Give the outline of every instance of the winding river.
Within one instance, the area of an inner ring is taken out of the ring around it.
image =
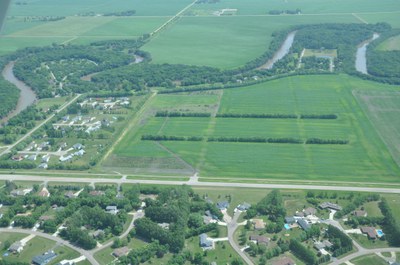
[[[268,60],[264,65],[259,68],[262,69],[272,69],[274,64],[288,54],[293,43],[296,33],[296,31],[292,31],[294,32],[289,33],[285,40],[279,49],[274,55],[272,59]]]
[[[2,71],[2,75],[4,79],[15,85],[20,91],[20,95],[16,108],[5,117],[1,119],[1,123],[3,123],[7,121],[18,114],[29,106],[33,104],[34,104],[37,99],[36,95],[32,89],[24,83],[16,78],[13,72],[13,70],[15,62],[11,60]]]
[[[366,41],[365,41],[358,46],[356,56],[355,67],[357,71],[362,73],[364,74],[368,74],[367,67],[367,60],[366,55],[367,47],[369,44],[370,43],[376,39],[379,38],[379,34],[375,33],[374,33],[372,38]]]

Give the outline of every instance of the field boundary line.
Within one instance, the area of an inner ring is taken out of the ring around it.
[[[220,92],[218,99],[218,102],[213,114],[212,115],[208,124],[207,130],[206,130],[204,138],[207,139],[209,136],[213,134],[217,121],[216,114],[218,113],[222,98],[223,94],[223,90],[219,90]],[[199,159],[197,164],[196,165],[197,171],[200,171],[200,167],[202,167],[206,159],[205,158],[207,151],[207,147],[208,143],[207,140],[206,140],[201,143],[203,143],[199,153]]]
[[[160,143],[161,142],[155,141],[156,144],[161,148],[167,152],[174,157],[191,170],[194,172],[192,173],[196,173],[196,169],[190,164],[178,155],[168,148]]]
[[[100,165],[105,161],[115,148],[118,143],[126,136],[127,132],[131,130],[137,122],[137,121],[147,107],[149,103],[157,94],[156,92],[153,92],[149,98],[148,98],[139,111],[135,113],[133,118],[128,121],[129,123],[130,124],[126,127],[118,138],[112,145],[107,152],[99,162],[98,164]]]
[[[175,20],[182,14],[187,10],[193,6],[197,1],[198,0],[195,0],[187,6],[185,7],[175,15],[159,27],[157,29],[150,33],[150,36],[154,36],[156,34],[164,28],[169,24]]]
[[[400,167],[400,158],[396,159],[396,155],[393,150],[389,146],[389,144],[381,132],[376,126],[375,121],[374,123],[375,118],[372,116],[375,116],[375,113],[371,112],[370,113],[367,103],[362,101],[364,100],[356,95],[361,91],[355,89],[351,91],[351,92],[357,103],[361,109],[363,113],[367,118],[373,128],[378,135],[381,140],[384,144],[388,151],[391,157],[397,166]],[[378,118],[378,123],[380,123]]]
[[[365,24],[370,24],[368,22],[355,13],[352,13],[352,15],[360,21]]]

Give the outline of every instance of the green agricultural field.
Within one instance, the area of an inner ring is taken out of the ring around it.
[[[202,4],[196,5],[192,8],[198,12],[211,14],[214,11],[227,8],[238,9],[237,15],[263,15],[268,13],[268,11],[275,10],[294,10],[298,8],[302,10],[302,14],[313,14],[336,13],[347,13],[390,11],[400,10],[397,0],[387,0],[379,3],[373,0],[352,0],[351,2],[344,0],[333,1],[315,0],[288,1],[276,0],[267,1],[259,0],[250,0],[246,1],[236,0],[222,0],[218,3],[214,4]]]
[[[400,50],[400,35],[394,37],[392,37],[388,39],[381,44],[379,45],[378,49],[383,51],[387,51]]]
[[[379,175],[381,182],[398,182],[399,169],[382,141],[352,93],[354,88],[368,92],[376,88],[376,84],[343,75],[333,76],[305,76],[285,78],[249,87],[225,90],[219,103],[219,113],[256,114],[335,114],[339,117],[335,120],[222,118],[160,118],[147,115],[137,130],[128,133],[116,148],[104,166],[111,165],[117,161],[125,161],[124,169],[139,172],[171,172],[184,173],[183,168],[191,168],[200,172],[200,177],[222,177],[287,179],[296,180],[325,180],[369,182],[372,177]],[[282,138],[291,137],[304,140],[310,138],[349,140],[349,145],[319,145],[211,142],[203,141],[197,142],[165,141],[157,142],[141,140],[141,135],[157,135],[220,137],[262,137]],[[185,105],[190,107],[191,103],[184,102],[186,95],[161,95],[161,99],[156,98],[152,103],[152,114],[157,109],[166,109],[176,101],[176,97],[181,97],[180,105],[172,107],[176,110]],[[380,85],[381,91],[390,91],[390,86]],[[193,95],[194,98],[204,100],[204,95]],[[211,97],[209,106],[215,103],[215,98]]]
[[[382,90],[363,91],[359,90],[354,91],[354,94],[360,104],[382,139],[383,139],[397,164],[400,165],[400,140],[398,136],[400,132],[400,122],[398,119],[400,108],[400,92],[396,89],[380,91]]]
[[[219,17],[202,16],[196,17],[184,17],[171,27],[162,32],[142,48],[151,53],[155,63],[181,63],[193,65],[202,65],[213,66],[223,68],[234,68],[240,66],[257,57],[267,50],[268,45],[272,38],[271,35],[274,31],[281,30],[292,25],[319,23],[338,22],[357,23],[358,21],[353,15],[330,15],[316,18],[312,16],[242,16]]]
[[[370,255],[364,256],[351,260],[352,263],[356,265],[382,265],[387,264],[383,259],[373,254],[374,255]]]
[[[136,0],[132,1],[127,5],[126,1],[120,0],[110,2],[105,0],[97,1],[90,0],[86,1],[72,1],[62,0],[57,2],[58,9],[55,11],[53,1],[43,0],[38,1],[29,1],[27,5],[23,5],[11,4],[9,13],[9,17],[6,21],[0,40],[0,55],[12,52],[20,48],[35,46],[43,46],[50,45],[54,43],[61,44],[65,43],[82,44],[88,44],[94,41],[103,40],[136,38],[144,34],[152,32],[185,7],[192,2],[188,0],[170,0],[166,6],[162,0],[152,0],[146,1]],[[75,16],[78,14],[92,12],[95,14],[132,10],[136,10],[136,14],[132,17],[98,16]],[[65,16],[66,18],[58,21],[50,22],[36,21],[26,21],[26,17],[36,17],[39,16]]]
[[[117,11],[136,10],[136,16],[167,16],[175,14],[193,1],[190,0],[172,0],[168,1],[168,5],[165,5],[165,0],[132,0],[128,2],[125,0],[116,0],[112,1],[104,0],[87,0],[83,1],[77,0],[63,0],[57,1],[57,9],[54,8],[54,2],[51,0],[38,0],[36,1],[27,1],[28,5],[18,5],[14,3],[11,7],[9,14],[11,16],[73,16],[80,13],[91,12],[96,13],[119,12]]]

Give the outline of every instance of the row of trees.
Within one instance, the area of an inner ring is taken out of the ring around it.
[[[184,112],[180,112],[162,111],[158,111],[155,116],[156,117],[211,117],[211,113],[198,113],[192,112],[188,113]]]
[[[295,138],[277,138],[255,137],[227,137],[223,136],[219,137],[210,137],[206,138],[199,136],[178,136],[156,135],[142,135],[141,140],[150,141],[202,141],[205,139],[209,142],[223,142],[246,143],[269,143],[292,144],[318,144],[341,145],[349,144],[349,140],[333,139],[329,139],[311,138],[304,140],[299,139]]]
[[[381,211],[384,216],[383,225],[383,231],[385,232],[386,238],[390,245],[398,247],[400,246],[400,225],[398,221],[396,219],[393,214],[393,212],[390,206],[385,198],[382,198],[380,204],[379,202],[379,207]]]

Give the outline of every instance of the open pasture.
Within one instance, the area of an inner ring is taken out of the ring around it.
[[[400,35],[397,35],[399,36],[392,37],[388,39],[379,45],[378,48],[379,50],[386,51],[400,50]]]
[[[355,181],[366,182],[371,181],[371,177],[379,176],[381,182],[398,182],[399,169],[368,119],[353,96],[352,88],[357,87],[366,91],[376,88],[376,84],[341,75],[333,76],[303,76],[286,78],[248,87],[224,90],[218,113],[255,114],[336,114],[338,119],[258,119],[254,118],[186,117],[155,117],[147,116],[136,133],[127,134],[114,151],[111,157],[147,161],[152,161],[151,166],[154,173],[157,167],[153,161],[174,159],[199,171],[201,177],[277,178],[297,180],[317,180],[326,179],[340,181]],[[142,141],[141,136],[146,134],[176,136],[233,137],[295,138],[304,140],[312,138],[349,140],[349,145],[331,145],[255,143],[209,142],[205,140],[197,142],[183,141]],[[175,95],[159,95],[153,103],[152,110],[154,116],[154,109],[165,109],[169,106],[175,110],[185,105],[185,97],[193,102],[206,100],[206,95],[193,95],[177,94]],[[215,97],[210,96],[209,106],[215,102]],[[178,97],[180,99],[179,106],[173,106]],[[388,86],[381,85],[382,90],[387,90]],[[140,168],[146,168],[146,164],[142,163]]]

